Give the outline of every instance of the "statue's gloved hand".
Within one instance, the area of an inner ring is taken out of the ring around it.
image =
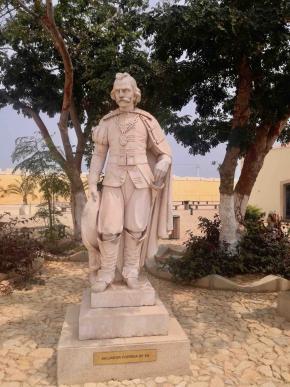
[[[155,164],[154,175],[155,183],[158,185],[163,182],[164,178],[166,175],[169,167],[171,163],[171,159],[168,157],[163,157]]]
[[[98,196],[97,185],[95,184],[89,184],[89,196],[93,201],[97,201]]]

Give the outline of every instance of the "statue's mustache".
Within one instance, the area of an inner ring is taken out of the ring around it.
[[[126,97],[122,97],[118,100],[122,101],[129,102],[132,100],[130,98]]]

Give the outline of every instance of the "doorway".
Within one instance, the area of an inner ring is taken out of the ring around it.
[[[285,207],[285,218],[290,220],[290,184],[286,184],[284,185],[285,193],[284,199],[285,201],[284,203]]]

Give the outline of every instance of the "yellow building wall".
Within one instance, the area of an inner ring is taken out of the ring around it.
[[[16,181],[21,181],[21,176],[17,174],[13,174],[3,173],[0,172],[0,205],[17,205],[22,204],[22,196],[17,194],[5,194],[1,189],[7,189],[9,184],[14,184],[18,182]],[[28,194],[28,204],[39,204],[43,201],[42,199],[42,195],[36,188],[33,194],[37,197],[32,198],[32,196]],[[62,198],[61,199],[60,201],[68,201]]]
[[[15,174],[15,175],[11,174],[3,173],[0,172],[0,188],[7,189],[9,184],[14,184],[18,181],[20,181],[20,175]],[[22,204],[22,199],[21,195],[13,194],[5,195],[0,191],[0,205],[3,205],[8,204],[6,205]],[[33,204],[39,204],[40,202],[40,196],[36,191],[35,194],[37,198],[33,200],[29,194],[28,198],[28,203]]]
[[[219,179],[187,178],[177,177],[173,179],[173,201],[193,201],[191,200],[200,201],[219,201]]]
[[[173,195],[172,197],[173,201],[193,201],[191,200],[200,201],[219,201],[219,179],[194,178],[188,177],[180,178],[182,177],[174,177],[173,182]],[[20,204],[22,203],[22,199],[20,195],[4,195],[0,193],[0,205],[9,205]],[[3,189],[7,188],[9,184],[15,183],[17,179],[20,179],[20,175],[6,174],[0,172],[0,185]],[[28,198],[28,202],[31,204],[39,204],[41,200],[40,194],[36,192],[37,198],[32,200],[30,195]],[[85,175],[83,179],[86,179]]]
[[[285,218],[284,201],[284,189],[283,185],[286,183],[290,183],[290,147],[278,147],[272,149],[265,158],[263,166],[259,174],[254,186],[249,200],[249,204],[257,206],[267,213],[274,211],[281,216]]]

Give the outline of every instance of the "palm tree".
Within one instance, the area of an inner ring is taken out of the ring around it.
[[[49,239],[53,239],[56,225],[58,221],[57,217],[58,213],[56,206],[56,201],[59,195],[60,196],[66,199],[70,196],[71,193],[69,181],[67,177],[64,173],[54,172],[49,172],[38,178],[39,189],[43,196],[45,203],[42,203],[39,210],[36,215],[42,218],[46,221],[48,221],[48,233],[47,235]]]
[[[4,197],[6,193],[6,189],[4,189],[1,185],[0,187],[0,197],[3,198]]]
[[[34,180],[31,176],[27,175],[21,175],[21,176],[20,180],[16,180],[16,182],[8,185],[5,194],[14,194],[21,195],[22,197],[23,204],[26,205],[28,204],[28,196],[31,196],[32,199],[36,199],[37,197],[34,193],[34,192],[36,188],[36,184]]]

